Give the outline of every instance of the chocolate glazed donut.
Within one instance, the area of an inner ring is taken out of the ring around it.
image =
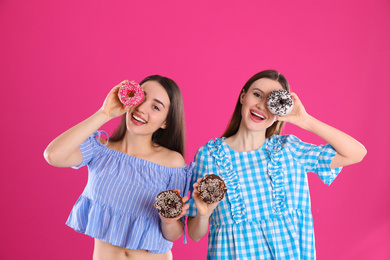
[[[179,194],[174,190],[168,190],[160,193],[156,196],[156,201],[155,206],[160,215],[166,218],[174,218],[180,215],[182,211],[183,204],[181,195]]]
[[[205,203],[209,204],[218,202],[222,200],[227,189],[223,180],[223,179],[218,176],[214,174],[210,174],[205,176],[204,176],[200,182],[198,188],[200,196],[200,197]]]

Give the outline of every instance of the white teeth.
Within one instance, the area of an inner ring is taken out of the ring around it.
[[[256,113],[252,111],[251,112],[252,114],[258,117],[259,117],[264,120],[265,118],[265,117]]]
[[[138,117],[134,115],[133,116],[134,119],[143,123],[146,124],[146,121],[145,121]]]

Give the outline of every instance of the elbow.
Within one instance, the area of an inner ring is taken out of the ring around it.
[[[198,237],[194,237],[189,234],[189,237],[195,242],[197,242],[201,239]]]
[[[198,242],[205,234],[202,233],[202,231],[199,231],[199,227],[193,225],[196,223],[193,223],[194,219],[194,217],[188,217],[187,222],[188,231],[188,235],[194,242]]]
[[[57,166],[58,162],[57,162],[58,160],[55,151],[54,151],[48,147],[44,150],[44,151],[43,155],[45,159],[47,162],[48,163],[53,166]]]
[[[193,231],[192,233],[190,227],[188,227],[188,235],[191,239],[192,240],[195,242],[197,242],[203,237],[198,235],[200,234],[193,234]]]
[[[173,242],[180,238],[182,234],[182,233],[183,232],[179,233],[168,238],[166,239],[168,240],[172,242]]]
[[[171,234],[164,234],[164,231],[163,233],[163,237],[169,241],[173,242],[178,239],[179,239],[182,234],[183,233]]]
[[[367,152],[366,148],[362,145],[361,149],[359,151],[356,155],[355,159],[355,163],[357,163],[361,162],[364,158],[366,156]]]
[[[350,157],[349,161],[346,165],[356,164],[361,162],[363,160],[367,153],[367,151],[362,145],[362,148],[356,151],[355,152],[354,156],[352,157]]]
[[[171,241],[173,242],[179,239],[182,235],[181,233],[179,236],[174,237],[173,241],[172,239]]]
[[[43,155],[46,161],[51,165],[53,165],[53,157],[52,153],[51,153],[49,148],[46,148],[44,151]]]

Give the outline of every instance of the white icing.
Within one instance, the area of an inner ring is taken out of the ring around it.
[[[267,105],[270,112],[276,115],[283,116],[285,116],[292,112],[294,102],[289,92],[283,89],[278,89],[280,90],[275,90],[270,93],[267,98]]]

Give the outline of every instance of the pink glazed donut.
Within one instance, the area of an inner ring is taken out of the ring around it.
[[[135,106],[139,104],[143,101],[144,97],[144,92],[141,86],[137,83],[133,81],[129,81],[131,82],[122,83],[124,84],[119,88],[118,95],[118,96],[120,100],[124,105],[125,106]]]

